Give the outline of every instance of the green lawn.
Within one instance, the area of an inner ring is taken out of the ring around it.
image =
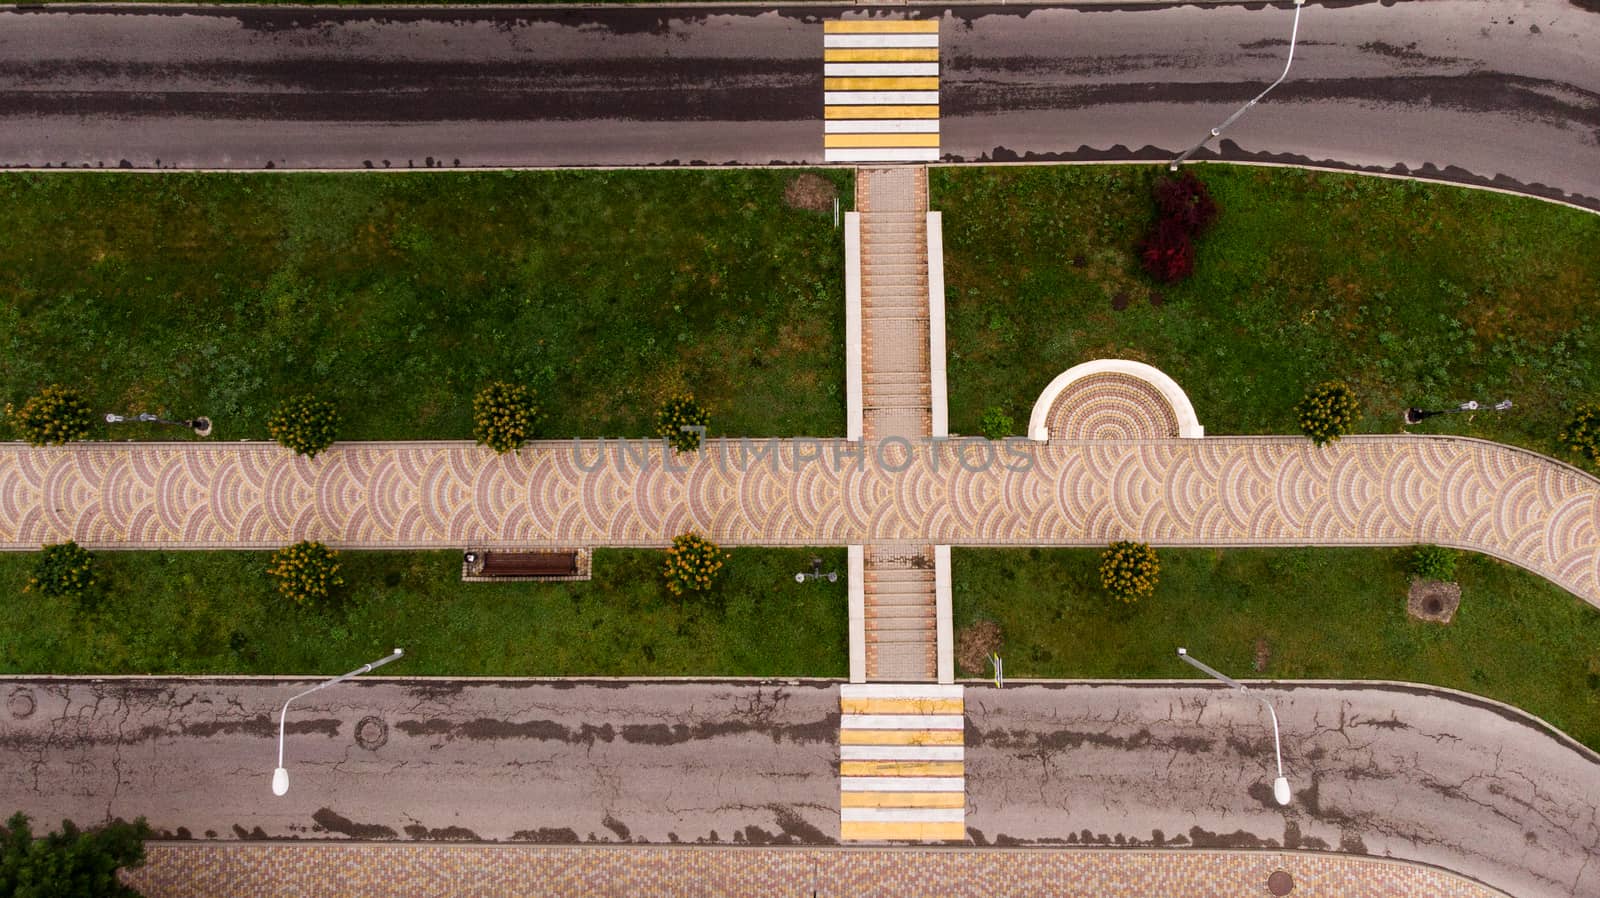
[[[264,573],[268,553],[97,553],[105,585],[103,598],[87,605],[21,592],[35,555],[0,554],[0,586],[7,622],[0,630],[0,673],[111,674],[159,673],[334,674],[354,668],[399,646],[407,651],[403,664],[385,670],[396,675],[505,676],[637,675],[642,676],[845,676],[847,672],[847,603],[844,582],[795,584],[793,573],[808,569],[811,554],[822,554],[829,569],[845,569],[844,550],[736,549],[711,600],[673,598],[663,586],[661,551],[603,549],[595,554],[594,581],[568,584],[485,584],[460,582],[460,553],[344,553],[342,557],[348,592],[342,609],[301,611],[279,596]]]
[[[525,383],[540,392],[547,436],[644,436],[663,397],[688,388],[711,409],[713,434],[830,436],[844,432],[842,238],[830,215],[789,208],[783,190],[797,171],[736,171],[274,174],[0,173],[0,402],[18,403],[51,381],[85,390],[96,410],[211,416],[217,439],[266,438],[265,419],[278,400],[311,390],[340,405],[345,439],[468,438],[471,396],[483,383],[500,378]],[[179,430],[107,430],[113,437],[177,438]],[[850,173],[823,171],[849,207]],[[15,435],[0,418],[0,440]]]
[[[1403,407],[1445,408],[1467,401],[1514,400],[1513,411],[1431,419],[1413,431],[1466,433],[1562,455],[1555,434],[1578,402],[1600,400],[1600,330],[1592,320],[1600,302],[1600,217],[1533,200],[1462,189],[1357,176],[1207,164],[1194,167],[1222,208],[1221,220],[1200,242],[1195,276],[1183,284],[1157,288],[1138,267],[1133,249],[1154,215],[1148,185],[1166,170],[1158,166],[1077,166],[934,169],[931,207],[944,211],[951,430],[975,434],[984,408],[1003,403],[1022,428],[1040,391],[1055,375],[1079,362],[1101,357],[1133,358],[1161,367],[1185,388],[1209,434],[1297,432],[1292,407],[1308,385],[1334,378],[1350,381],[1364,401],[1363,432],[1396,432]],[[1112,309],[1119,294],[1129,303],[1123,312]]]
[[[1154,596],[1127,607],[1105,596],[1098,584],[1099,549],[1001,550],[956,549],[953,558],[953,603],[957,628],[985,618],[1001,625],[1006,674],[1013,677],[1092,678],[1198,676],[1174,656],[1180,645],[1223,672],[1244,677],[1392,679],[1446,686],[1497,699],[1539,715],[1589,746],[1600,749],[1600,611],[1529,573],[1483,556],[1463,555],[1456,575],[1463,588],[1462,606],[1448,626],[1415,622],[1405,615],[1405,549],[1160,550],[1160,582]],[[1253,673],[1256,641],[1263,637],[1270,647],[1270,660],[1263,674]]]

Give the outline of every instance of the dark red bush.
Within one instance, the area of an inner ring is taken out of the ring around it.
[[[1218,218],[1219,210],[1206,187],[1191,171],[1185,170],[1177,178],[1162,178],[1155,183],[1154,196],[1160,219],[1179,222],[1191,237],[1198,237]]]
[[[1141,242],[1139,250],[1142,267],[1152,277],[1161,283],[1172,283],[1185,279],[1193,272],[1195,257],[1194,246],[1187,228],[1180,222],[1174,219],[1162,219],[1154,231]]]

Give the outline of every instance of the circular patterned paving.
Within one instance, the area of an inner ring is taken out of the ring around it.
[[[1052,403],[1047,419],[1050,438],[1064,440],[1165,439],[1179,437],[1178,417],[1171,404],[1154,385],[1130,375],[1106,372],[1088,375],[1070,383]]]

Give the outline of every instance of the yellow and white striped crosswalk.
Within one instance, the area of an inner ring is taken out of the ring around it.
[[[939,21],[854,19],[824,22],[824,155],[827,162],[898,162],[937,161],[940,155],[939,96]]]
[[[962,686],[923,684],[843,684],[841,691],[840,771],[841,793],[841,841],[948,841],[965,839],[964,706]]]

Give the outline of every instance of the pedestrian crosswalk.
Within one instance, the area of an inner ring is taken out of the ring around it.
[[[938,161],[940,154],[939,105],[939,21],[921,20],[850,19],[824,22],[824,159],[829,162],[903,162]]]
[[[841,841],[952,841],[965,839],[964,706],[962,687],[921,684],[843,684],[841,688],[840,772],[841,792]]]

